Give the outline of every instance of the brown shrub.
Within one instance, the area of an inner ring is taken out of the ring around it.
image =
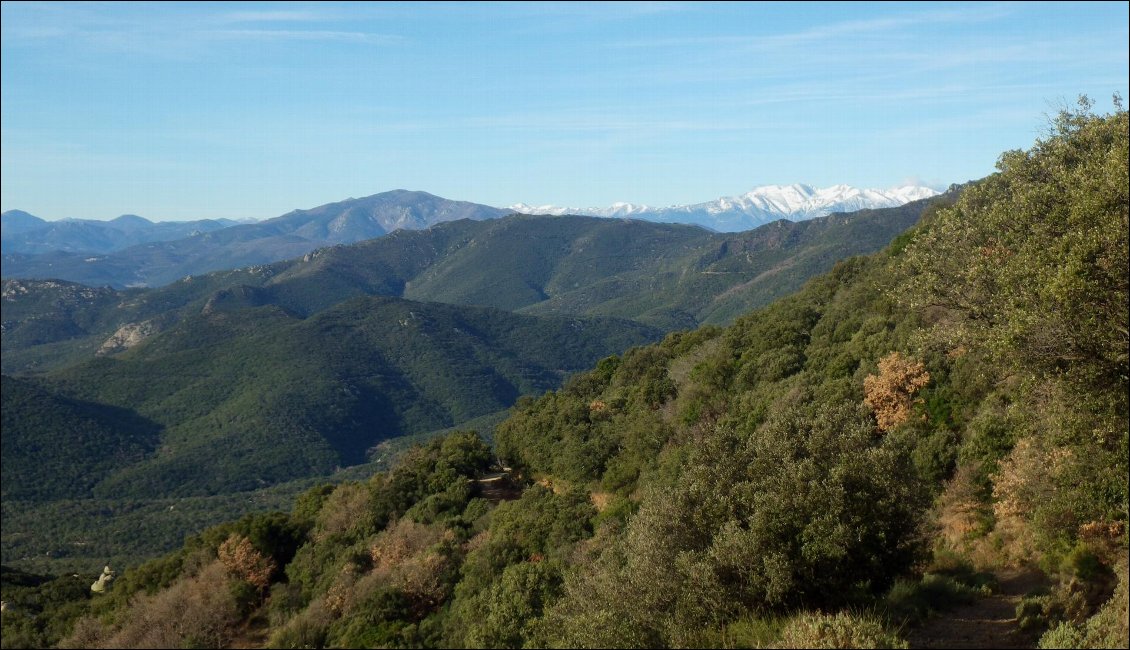
[[[881,621],[869,616],[840,612],[835,614],[804,613],[795,617],[786,624],[781,634],[781,648],[909,648],[908,644],[896,634],[887,629]]]
[[[948,481],[934,508],[934,513],[938,527],[938,535],[949,548],[957,550],[968,550],[967,545],[982,527],[987,518],[988,505],[982,502],[979,493],[978,476],[980,472],[979,464],[966,463],[958,465],[952,479]]]
[[[441,526],[420,524],[407,519],[401,519],[393,526],[378,536],[370,550],[370,556],[373,562],[372,580],[377,583],[398,588],[410,597],[426,603],[435,604],[446,598],[448,588],[442,576],[452,559],[435,548],[442,542],[454,540],[453,534]]]
[[[1033,437],[1020,439],[1010,453],[1000,464],[998,472],[992,476],[993,483],[994,513],[999,520],[1013,517],[1023,519],[1040,504],[1050,499],[1057,489],[1055,479],[1061,475],[1072,460],[1073,452],[1066,448],[1046,448],[1038,443]]]
[[[249,583],[257,588],[262,592],[270,585],[270,578],[277,568],[273,559],[264,556],[256,550],[248,538],[233,533],[217,550],[218,559],[229,572],[236,577]]]
[[[598,492],[600,491],[590,493],[590,500],[598,512],[603,512],[609,505],[612,501],[615,495],[609,492]]]
[[[896,350],[878,362],[879,375],[868,375],[864,381],[865,403],[874,413],[880,430],[889,431],[908,420],[911,414],[914,394],[929,383],[931,377],[921,362],[903,358]]]
[[[221,648],[229,642],[240,619],[239,608],[233,595],[228,571],[218,560],[206,567],[197,575],[180,579],[170,587],[151,596],[142,594],[132,602],[128,613],[120,619],[126,622],[119,628],[109,633],[98,634],[89,626],[84,626],[72,641],[97,641],[87,647],[124,648],[167,648],[186,647]]]
[[[70,635],[60,641],[57,647],[62,648],[94,648],[101,647],[103,639],[113,633],[94,616],[85,616],[77,620]]]

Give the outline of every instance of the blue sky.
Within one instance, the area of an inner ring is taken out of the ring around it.
[[[497,206],[518,202],[589,206],[621,200],[659,205],[705,201],[768,184],[850,185],[885,188],[913,182],[942,186],[988,175],[1002,150],[1029,147],[1047,126],[1047,116],[1085,92],[1106,112],[1113,92],[1128,96],[1128,3],[1096,4],[577,4],[211,4],[3,3],[0,93],[0,209],[22,209],[45,218],[110,218],[132,212],[153,219],[264,218],[341,199],[404,187]]]

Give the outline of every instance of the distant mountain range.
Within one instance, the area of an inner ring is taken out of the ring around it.
[[[183,222],[153,222],[136,215],[124,215],[108,221],[73,219],[47,221],[20,210],[11,210],[0,215],[0,240],[5,253],[41,254],[55,251],[104,254],[145,243],[174,240],[239,225],[238,221],[228,219],[202,220]]]
[[[137,244],[182,239],[226,228],[243,226],[250,232],[266,236],[291,235],[323,244],[350,243],[379,236],[399,229],[418,230],[443,222],[467,218],[476,220],[506,215],[514,211],[459,201],[451,201],[423,192],[395,190],[357,199],[351,198],[305,210],[295,210],[266,221],[238,221],[229,219],[153,222],[136,215],[124,215],[109,221],[74,219],[48,221],[20,210],[9,210],[0,215],[0,225],[4,252],[37,254],[52,251],[91,253],[107,253],[124,249]]]
[[[895,207],[938,194],[926,187],[906,187],[891,191],[863,190],[841,185],[823,189],[796,185],[760,187],[743,195],[700,204],[662,208],[619,203],[605,209],[579,209],[517,204],[506,209],[442,198],[424,192],[396,190],[358,199],[352,198],[306,210],[296,210],[265,222],[242,224],[228,220],[154,223],[131,214],[106,222],[75,220],[48,222],[16,209],[0,215],[3,231],[3,278],[59,278],[92,286],[161,286],[188,276],[279,261],[303,255],[329,245],[348,244],[375,238],[399,230],[423,230],[440,223],[467,219],[478,222],[515,213],[559,215],[572,214],[698,225],[717,232],[742,232],[781,219],[800,222],[832,213]]]
[[[662,207],[619,202],[604,208],[578,208],[547,205],[533,206],[521,203],[508,206],[511,210],[524,213],[560,215],[569,214],[608,217],[630,217],[652,221],[700,225],[721,232],[736,232],[750,229],[780,219],[800,221],[828,215],[834,212],[851,212],[863,209],[896,207],[910,202],[935,196],[940,193],[930,188],[919,186],[906,186],[889,190],[859,189],[843,184],[821,189],[802,184],[784,186],[772,185],[758,187],[740,196],[726,197],[703,203]]]
[[[918,220],[929,201],[918,201],[900,207],[833,215],[803,222],[780,221],[740,234],[712,233],[698,227],[623,219],[515,215],[486,221],[460,220],[417,231],[403,231],[351,245],[324,248],[291,260],[193,276],[159,288],[119,290],[92,287],[55,280],[5,280],[3,284],[2,368],[5,373],[40,372],[129,348],[180,321],[185,313],[228,302],[232,290],[256,303],[274,305],[290,314],[305,318],[344,301],[369,296],[391,296],[415,301],[484,306],[539,315],[628,318],[666,331],[710,323],[727,323],[738,315],[793,291],[840,259],[877,250]]]
[[[419,230],[444,222],[462,219],[480,220],[504,216],[511,211],[472,203],[448,200],[423,192],[396,190],[358,199],[349,199],[306,210],[297,210],[263,222],[232,226],[163,241],[153,241],[100,255],[62,250],[33,255],[9,249],[5,239],[3,259],[3,278],[47,278],[67,280],[93,286],[160,286],[191,275],[274,262],[302,255],[327,245],[346,244],[376,238],[398,229]],[[0,217],[6,230],[10,218],[17,231],[36,218],[23,212],[11,211]],[[24,231],[28,237],[39,231]]]

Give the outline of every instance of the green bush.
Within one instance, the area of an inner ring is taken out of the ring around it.
[[[592,564],[567,582],[565,598],[551,613],[554,644],[594,646],[611,644],[676,645],[691,643],[700,629],[715,627],[745,610],[782,611],[798,605],[837,606],[883,591],[920,556],[919,525],[927,498],[910,467],[909,451],[875,437],[871,423],[852,404],[806,410],[794,409],[776,414],[760,429],[744,434],[720,427],[694,447],[677,485],[648,493],[623,535]]]
[[[1124,648],[1130,646],[1130,629],[1127,622],[1130,609],[1130,598],[1128,598],[1128,584],[1124,564],[1116,591],[1108,601],[1091,617],[1081,624],[1063,622],[1049,630],[1040,640],[1039,647],[1044,648]]]
[[[894,584],[883,600],[883,608],[892,619],[907,621],[922,621],[929,617],[932,613],[952,608],[958,605],[971,602],[987,594],[981,589],[975,588],[947,576],[927,573],[920,580],[900,579]]]

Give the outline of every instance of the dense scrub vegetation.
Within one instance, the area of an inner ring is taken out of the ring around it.
[[[906,647],[895,628],[943,604],[993,589],[982,572],[1013,564],[1037,565],[1059,580],[1048,593],[1031,595],[1018,611],[1022,625],[1048,630],[1042,645],[1126,647],[1127,527],[1127,369],[1128,125],[1126,110],[1098,117],[1085,106],[1063,114],[1033,150],[1002,155],[999,173],[967,188],[952,206],[939,206],[878,256],[847,260],[795,293],[726,327],[671,334],[660,343],[606,358],[553,393],[521,400],[496,431],[494,452],[473,433],[457,432],[407,453],[396,468],[367,480],[310,489],[289,514],[261,515],[209,530],[175,554],[128,571],[108,595],[84,601],[35,633],[49,643],[70,627],[66,645],[224,645],[257,639],[272,647],[607,647],[650,646]],[[501,490],[496,475],[504,465],[515,486]]]

